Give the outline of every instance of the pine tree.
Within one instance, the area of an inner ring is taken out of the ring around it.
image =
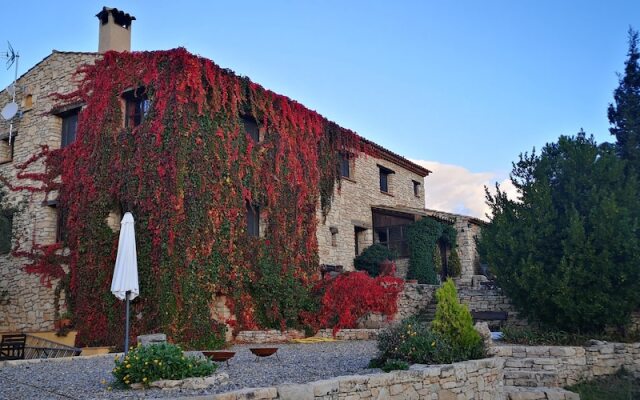
[[[616,137],[617,152],[620,157],[629,161],[631,166],[636,172],[640,172],[640,67],[639,63],[640,55],[638,48],[639,40],[638,32],[630,28],[628,33],[629,41],[628,57],[625,63],[625,73],[619,80],[619,85],[614,92],[614,104],[610,104],[608,110],[608,116],[611,126],[610,133]]]
[[[519,201],[511,200],[500,189],[496,195],[486,194],[493,214],[492,223],[483,229],[479,245],[479,250],[494,272],[499,284],[522,314],[533,320],[564,330],[589,332],[602,330],[606,326],[623,326],[628,320],[631,312],[640,305],[640,258],[638,185],[634,174],[624,174],[627,162],[617,157],[612,146],[598,145],[581,131],[576,137],[561,137],[557,143],[547,144],[539,156],[534,153],[521,155],[512,172],[512,181],[520,193]]]

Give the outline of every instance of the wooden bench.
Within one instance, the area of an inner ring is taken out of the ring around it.
[[[507,320],[508,316],[508,313],[503,311],[471,311],[472,318],[476,321],[484,321]]]
[[[25,358],[25,354],[26,334],[10,334],[8,335],[2,335],[2,339],[0,343],[0,361],[9,360],[19,360]]]

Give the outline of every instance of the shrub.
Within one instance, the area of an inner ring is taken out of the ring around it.
[[[452,249],[452,250],[448,260],[448,270],[449,276],[456,277],[460,276],[461,272],[461,262],[456,248]]]
[[[366,271],[370,276],[375,277],[380,274],[380,264],[384,261],[388,260],[392,261],[396,259],[396,254],[386,247],[380,244],[373,244],[363,250],[361,254],[355,257],[354,261],[354,265],[357,270]]]
[[[451,344],[456,354],[465,359],[482,357],[483,353],[483,342],[481,336],[474,328],[472,318],[467,306],[459,303],[455,286],[452,280],[448,279],[436,292],[437,303],[435,316],[432,326],[433,331],[442,335],[447,342]]]
[[[383,366],[380,368],[385,372],[390,372],[394,370],[407,370],[409,369],[409,365],[406,361],[398,360],[387,360]]]
[[[631,343],[640,341],[640,334],[632,332],[628,332],[624,335],[613,332],[607,332],[599,334],[586,334],[572,333],[550,328],[545,329],[528,327],[516,327],[508,325],[502,328],[503,337],[503,341],[507,343],[525,345],[553,345],[584,346],[590,339],[601,340],[611,342],[622,342]]]
[[[410,318],[381,331],[378,337],[378,344],[379,356],[370,363],[370,367],[382,367],[389,360],[401,360],[412,363],[436,364],[453,362],[463,360],[461,356],[456,354],[450,343],[447,342],[443,336],[430,330],[426,323],[420,322],[414,318]]]
[[[312,297],[312,285],[304,282],[296,276],[294,270],[288,270],[284,271],[281,265],[268,255],[259,256],[256,263],[257,275],[255,279],[246,283],[253,297],[261,299],[255,306],[255,317],[260,326],[273,329],[285,330],[289,328],[303,328],[300,319],[300,314],[317,312],[316,298]]]
[[[150,382],[165,379],[177,380],[191,377],[199,377],[211,375],[218,367],[209,360],[192,357],[185,357],[180,347],[170,344],[158,344],[160,345],[139,346],[131,350],[123,360],[116,356],[115,367],[112,372],[118,386],[127,387],[135,383],[140,383],[147,387]]]
[[[393,316],[397,310],[397,297],[403,286],[403,280],[395,277],[382,277],[372,278],[364,272],[352,272],[339,275],[334,278],[328,278],[316,289],[321,293],[320,310],[316,317],[308,314],[308,318],[315,318],[315,321],[306,321],[311,325],[315,325],[319,327],[332,327],[335,335],[341,328],[351,328],[355,327],[357,320],[369,313],[380,313],[389,317]]]
[[[410,257],[407,277],[410,279],[417,279],[419,283],[433,284],[437,284],[436,266],[434,263],[434,253],[437,246],[437,241],[440,237],[443,231],[443,225],[431,218],[423,218],[408,226],[407,232]]]

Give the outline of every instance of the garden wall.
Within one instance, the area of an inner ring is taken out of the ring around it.
[[[561,387],[571,385],[583,380],[587,380],[604,375],[612,375],[622,367],[640,379],[640,343],[611,343],[596,341],[591,341],[589,346],[582,347],[572,346],[497,346],[493,348],[496,355],[505,359],[504,372],[505,385],[510,386],[549,387]]]
[[[490,358],[437,366],[413,365],[409,371],[396,371],[384,374],[344,376],[305,384],[283,385],[276,387],[244,390],[220,394],[212,398],[219,400],[262,399],[330,400],[345,399],[353,400],[366,399],[415,399],[454,400],[459,398],[483,400],[503,399],[502,390],[503,379],[502,374],[503,360],[499,358]]]
[[[482,289],[467,287],[458,287],[458,297],[460,302],[468,306],[470,311],[490,311],[507,312],[508,316],[506,321],[497,320],[493,321],[486,321],[491,328],[495,327],[502,326],[506,323],[513,325],[526,325],[526,321],[519,318],[518,313],[509,301],[509,299],[498,289]]]

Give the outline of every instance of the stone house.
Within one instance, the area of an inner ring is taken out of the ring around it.
[[[341,173],[342,178],[333,198],[331,209],[324,217],[318,206],[317,236],[319,261],[321,265],[340,266],[346,270],[353,269],[353,257],[375,241],[397,250],[402,254],[406,253],[406,225],[424,215],[424,179],[430,171],[374,143],[365,140],[367,144],[374,147],[379,157],[342,154]],[[94,63],[107,50],[130,51],[132,16],[116,9],[104,8],[98,15],[100,32],[99,51],[95,53],[55,51],[21,75],[17,82],[17,101],[20,111],[14,119],[10,136],[8,122],[0,120],[0,174],[3,178],[2,186],[16,188],[17,184],[28,186],[29,180],[18,179],[19,174],[44,172],[43,160],[32,160],[44,144],[53,150],[66,146],[75,141],[78,113],[83,104],[75,104],[60,108],[53,94],[71,92],[78,86],[74,74],[81,65]],[[4,190],[3,209],[18,208],[21,212],[3,215],[1,219],[0,256],[0,331],[44,331],[53,329],[56,307],[56,281],[43,283],[38,275],[29,273],[24,268],[26,257],[16,257],[16,249],[28,252],[33,246],[46,245],[64,241],[64,233],[54,193],[46,197],[43,192],[28,190]],[[262,222],[260,215],[247,215],[247,231],[260,234]],[[138,102],[132,105],[131,113],[127,107],[127,118],[139,118],[146,104]],[[11,100],[4,90],[0,95],[0,109]],[[118,215],[112,215],[111,226],[118,228]],[[64,310],[64,298],[60,298],[59,308]],[[123,108],[129,106],[127,98],[123,98]],[[26,163],[26,168],[22,170],[15,168]]]

